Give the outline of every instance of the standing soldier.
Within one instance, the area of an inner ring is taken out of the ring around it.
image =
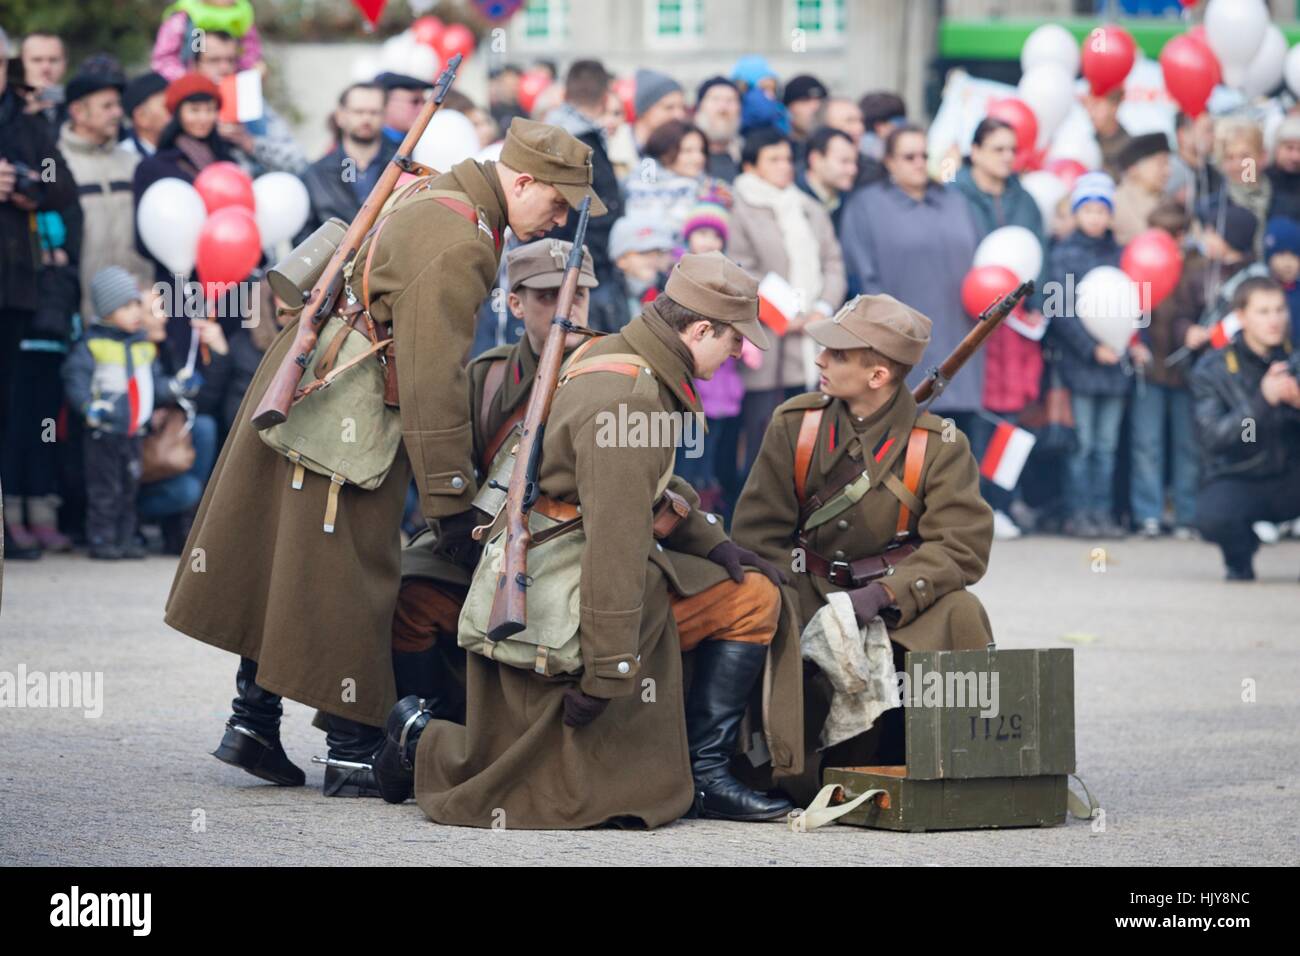
[[[524,323],[525,336],[512,346],[499,346],[478,356],[468,367],[474,455],[481,483],[491,474],[503,485],[502,463],[512,459],[511,448],[526,409],[546,335],[556,311],[556,298],[573,243],[545,238],[514,249],[507,256],[508,305],[513,315]],[[474,567],[470,548],[453,556],[438,548],[436,536],[427,530],[418,533],[402,551],[402,581],[393,622],[393,659],[397,697],[418,696],[436,717],[464,722],[463,653],[456,644],[457,622]],[[591,290],[597,286],[591,255],[585,249],[577,289],[569,317],[570,323],[586,328]],[[474,504],[493,518],[505,499],[504,492],[481,486]],[[568,333],[565,344],[566,352],[580,345],[581,333]]]
[[[383,720],[396,699],[391,658],[392,623],[400,576],[399,528],[409,481],[414,474],[423,516],[439,530],[440,546],[451,553],[464,546],[477,519],[471,506],[476,490],[467,378],[462,363],[471,343],[477,309],[495,282],[506,225],[524,242],[564,222],[571,207],[591,192],[590,150],[558,128],[516,119],[496,163],[464,161],[393,206],[355,258],[354,289],[373,322],[393,335],[403,442],[391,469],[377,489],[362,490],[301,469],[263,442],[250,423],[258,403],[293,342],[297,323],[290,322],[266,353],[206,490],[167,603],[166,623],[190,636],[241,655],[234,712],[216,756],[272,782],[297,786],[305,778],[283,753],[278,734],[282,694],[325,712],[329,758],[356,766],[326,768],[325,795],[375,795],[368,764],[381,740]]]
[[[420,807],[439,824],[573,829],[617,821],[652,827],[677,819],[693,806],[704,816],[746,820],[775,819],[789,812],[788,800],[749,790],[729,773],[743,714],[758,684],[780,613],[777,569],[729,540],[715,515],[701,512],[691,486],[671,476],[676,444],[646,439],[665,418],[682,422],[701,413],[692,378],[708,379],[727,358],[740,354],[742,336],[764,349],[768,340],[757,320],[757,282],[719,253],[684,256],[669,278],[665,292],[619,333],[578,347],[563,374],[545,428],[539,475],[541,496],[533,507],[550,521],[582,521],[571,564],[553,564],[534,576],[528,594],[531,628],[568,610],[560,636],[577,635],[579,661],[569,672],[547,673],[547,651],[521,667],[502,662],[510,638],[468,657],[466,726],[433,719],[414,697],[401,700],[388,720],[388,740],[376,763],[376,776],[388,799],[398,802],[414,792]],[[460,623],[472,617],[480,575],[495,583],[490,542]],[[694,649],[691,697],[683,701],[681,652]],[[778,753],[790,749],[769,732],[769,748]]]
[[[887,625],[899,668],[903,651],[982,648],[991,640],[990,624],[979,600],[965,589],[984,575],[992,539],[992,512],[979,493],[977,467],[965,435],[933,413],[921,413],[903,381],[930,341],[930,320],[888,295],[862,295],[848,303],[833,318],[809,324],[806,332],[819,346],[820,392],[797,396],[778,407],[735,511],[734,538],[768,560],[794,568],[793,596],[802,628],[835,590],[848,592],[861,627],[880,614]],[[827,753],[827,766],[903,762],[901,709],[885,711],[880,732],[859,735]],[[829,708],[830,686],[820,672],[805,681],[805,779],[788,788],[797,799],[806,799],[820,786],[817,738]],[[772,709],[789,708],[785,700]]]

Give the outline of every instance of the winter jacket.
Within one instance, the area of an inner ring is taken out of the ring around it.
[[[72,348],[62,366],[62,375],[68,404],[92,426],[114,434],[135,435],[146,430],[156,404],[171,404],[183,390],[175,379],[166,375],[158,358],[158,347],[147,339],[142,331],[128,333],[113,326],[97,323],[88,330],[86,336]],[[90,421],[97,416],[98,425]]]
[[[1077,230],[1055,243],[1051,251],[1048,272],[1051,284],[1045,302],[1045,310],[1050,320],[1048,335],[1059,348],[1061,378],[1071,391],[1083,395],[1124,395],[1129,390],[1132,368],[1124,355],[1116,365],[1101,365],[1093,356],[1099,341],[1087,331],[1075,310],[1078,286],[1091,270],[1100,266],[1119,266],[1122,250],[1109,230],[1096,239]]]
[[[344,164],[354,165],[341,146],[337,146],[307,168],[301,176],[310,198],[310,211],[308,219],[298,237],[299,242],[331,217],[336,217],[349,225],[362,205],[352,182],[346,181],[343,175]],[[378,150],[367,170],[373,169],[377,165],[381,171],[397,151],[397,145],[386,137],[380,136]]]

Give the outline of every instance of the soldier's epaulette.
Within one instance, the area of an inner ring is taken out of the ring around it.
[[[794,411],[799,411],[817,408],[824,408],[831,402],[831,398],[823,393],[814,391],[795,396],[778,406],[775,412],[780,413]]]
[[[515,346],[506,344],[497,346],[487,350],[472,359],[469,364],[472,365],[482,362],[488,362],[507,358],[514,347]]]
[[[934,432],[943,432],[945,419],[941,416],[931,412],[925,412],[918,417],[915,424],[918,427]]]

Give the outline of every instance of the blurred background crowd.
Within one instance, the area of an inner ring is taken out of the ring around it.
[[[729,364],[700,390],[709,424],[703,455],[678,461],[708,509],[728,515],[774,407],[816,384],[813,348],[801,329],[860,293],[889,293],[928,315],[934,338],[914,380],[950,353],[985,308],[1027,278],[1039,286],[932,406],[970,436],[1000,539],[1035,534],[1204,538],[1222,547],[1229,577],[1248,578],[1255,548],[1288,532],[1300,509],[1300,392],[1290,351],[1300,324],[1300,62],[1290,44],[1297,25],[1262,0],[1060,2],[1061,21],[954,27],[933,15],[979,2],[881,5],[876,0],[737,4],[690,0],[626,4],[635,31],[678,34],[671,57],[633,67],[566,37],[583,31],[565,0],[453,4],[387,4],[357,0],[355,16],[396,31],[345,68],[309,78],[334,104],[323,124],[285,115],[275,93],[276,61],[258,34],[259,1],[180,0],[135,22],[147,35],[145,63],[102,48],[74,57],[62,32],[0,21],[0,418],[6,559],[32,558],[86,544],[97,558],[179,552],[208,475],[258,361],[277,331],[276,301],[261,272],[331,216],[350,221],[413,121],[441,65],[460,52],[482,80],[457,84],[414,156],[439,170],[466,158],[491,159],[514,116],[558,124],[592,147],[595,187],[609,211],[587,233],[597,276],[589,322],[615,332],[657,294],[682,252],[721,250],[762,281],[762,313],[778,344]],[[918,22],[949,46],[994,44],[1002,59],[968,57],[929,84],[910,66],[895,85],[849,86],[861,70],[823,35],[874,32],[901,65],[918,59]],[[780,50],[721,55],[688,42],[726,27],[754,35],[744,9],[784,16]],[[519,339],[523,325],[497,294],[482,308],[474,352]],[[134,481],[103,480],[104,433],[133,437]],[[516,53],[508,38],[558,30],[559,42],[539,55]],[[99,533],[121,513],[127,539]],[[193,279],[200,307],[185,301]]]

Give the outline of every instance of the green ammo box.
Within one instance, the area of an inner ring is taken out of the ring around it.
[[[839,819],[838,823],[907,831],[1059,825],[1067,819],[1068,777],[1075,769],[1073,653],[1072,649],[1033,649],[1001,650],[991,647],[985,650],[907,652],[905,700],[906,766],[825,768],[822,783],[841,786],[836,804],[877,788],[885,791]],[[989,711],[994,700],[997,714],[984,716]]]

